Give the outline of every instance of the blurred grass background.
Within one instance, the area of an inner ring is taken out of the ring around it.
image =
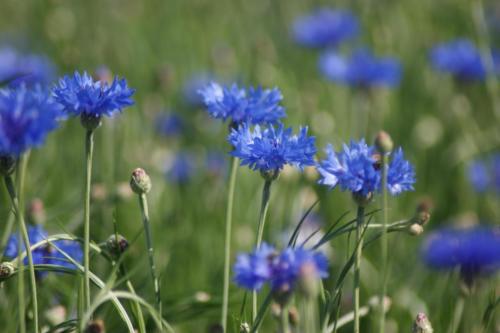
[[[135,167],[142,166],[152,175],[153,189],[150,195],[150,208],[165,302],[165,315],[180,332],[206,332],[219,318],[219,300],[222,284],[226,175],[222,167],[219,175],[199,167],[186,183],[169,182],[164,172],[177,152],[188,151],[199,165],[211,151],[227,152],[226,126],[210,119],[201,108],[191,107],[183,100],[183,87],[193,75],[208,73],[224,81],[237,80],[246,84],[277,86],[282,90],[287,114],[286,124],[296,127],[306,123],[317,138],[319,151],[328,142],[337,145],[351,138],[350,114],[355,106],[355,93],[349,88],[327,82],[320,75],[316,66],[318,52],[295,45],[290,37],[290,26],[294,18],[318,6],[331,6],[350,9],[360,18],[362,32],[359,38],[343,47],[347,49],[355,45],[369,45],[377,54],[397,56],[403,64],[403,81],[395,90],[376,90],[370,96],[370,113],[377,115],[366,134],[369,141],[381,127],[389,132],[397,145],[401,145],[417,170],[416,191],[391,200],[391,221],[411,217],[419,198],[430,196],[435,205],[429,230],[439,225],[476,222],[499,223],[498,195],[479,196],[472,191],[465,176],[466,167],[471,158],[498,150],[500,141],[499,125],[494,119],[492,100],[484,84],[458,85],[450,78],[431,71],[426,52],[435,43],[457,37],[479,38],[472,16],[473,2],[468,0],[374,1],[247,1],[223,0],[21,1],[5,0],[0,3],[0,40],[34,52],[46,53],[57,65],[61,74],[81,70],[93,71],[104,64],[114,73],[127,78],[130,86],[136,88],[136,105],[112,120],[107,119],[97,133],[93,182],[104,195],[93,197],[92,239],[102,243],[112,232],[115,218],[120,232],[131,241],[142,228],[136,197],[117,199],[110,195],[125,182]],[[27,181],[27,199],[43,198],[48,214],[47,229],[53,233],[65,230],[79,234],[82,217],[83,155],[84,133],[78,121],[71,120],[64,123],[43,148],[32,152]],[[431,272],[422,265],[418,251],[422,238],[398,234],[391,237],[392,271],[388,287],[394,305],[389,315],[391,332],[409,332],[415,312],[426,310],[437,332],[443,332],[448,324],[458,291],[457,275]],[[349,196],[338,191],[329,192],[315,185],[315,175],[307,170],[304,176],[292,171],[284,174],[274,185],[266,239],[271,240],[299,219],[316,197],[321,199],[317,213],[327,226],[347,210],[355,214]],[[262,182],[259,174],[240,168],[235,200],[233,252],[251,249],[254,238]],[[143,236],[130,246],[126,261],[139,293],[152,301]],[[42,291],[42,303],[48,306],[60,302],[67,305],[75,301],[76,281],[51,275]],[[155,116],[164,110],[177,113],[186,122],[181,135],[169,139],[158,134],[155,130]],[[378,246],[373,246],[366,253],[362,300],[378,292]],[[479,323],[492,289],[484,286],[466,309],[466,321]],[[336,239],[332,244],[332,277],[336,277],[346,258],[345,241]],[[99,315],[105,319],[110,332],[119,332],[119,322],[113,319],[114,311],[104,307]],[[242,292],[233,287],[230,314],[239,315]],[[2,322],[16,324],[9,314],[13,305],[4,300],[0,301]],[[4,220],[8,214],[7,197],[2,193],[0,215]],[[108,271],[103,262],[95,261],[95,269],[104,275]],[[500,11],[492,0],[485,5],[489,14]],[[349,289],[345,289],[345,311],[349,308]],[[207,292],[211,300],[201,303],[205,295],[199,291]],[[461,327],[465,333],[472,325]]]

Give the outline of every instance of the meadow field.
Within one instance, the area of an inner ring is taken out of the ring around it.
[[[0,233],[3,257],[0,266],[0,332],[35,332],[35,318],[39,332],[105,332],[147,332],[277,332],[500,333],[500,84],[500,2],[487,0],[327,1],[153,0],[21,1],[5,0],[0,3],[0,165]],[[39,241],[44,253],[33,250],[37,306],[35,316],[31,266],[17,258],[22,246],[22,220],[26,221],[31,245]],[[35,225],[46,231],[40,239],[30,232]],[[258,239],[275,248],[264,255]],[[127,249],[115,241],[119,233],[127,240]],[[387,298],[385,316],[380,305],[381,294]],[[44,91],[44,98],[30,97],[31,91]],[[58,113],[51,119],[43,119],[50,110]],[[89,227],[90,245],[85,242],[85,229]],[[93,155],[89,162],[89,142],[93,142]],[[280,132],[282,123],[294,133]],[[72,241],[76,247],[60,253]],[[154,289],[152,271],[160,286]],[[303,249],[305,266],[298,262]],[[59,260],[47,260],[51,253]]]

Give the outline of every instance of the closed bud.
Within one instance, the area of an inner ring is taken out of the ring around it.
[[[4,280],[9,278],[10,277],[14,274],[15,268],[13,264],[9,262],[2,262],[4,263],[0,263],[0,280]]]
[[[27,216],[30,223],[33,224],[37,225],[45,223],[46,219],[46,215],[43,202],[40,198],[34,198],[30,203],[28,208],[28,212]]]
[[[430,211],[432,209],[433,205],[431,199],[427,198],[421,200],[417,206],[417,207],[414,219],[421,225],[426,225],[429,221],[431,216]]]
[[[145,171],[144,169],[140,168],[136,168],[132,173],[131,179],[130,182],[130,186],[133,192],[140,195],[148,193],[151,189],[152,186],[150,177],[149,176]]]
[[[413,324],[412,333],[433,333],[433,329],[429,320],[426,315],[426,314],[422,313],[418,313],[416,317]]]
[[[97,115],[82,113],[80,119],[82,126],[89,131],[92,131],[96,129],[102,124],[102,120],[101,116]]]
[[[61,305],[57,305],[53,307],[52,307],[45,311],[44,315],[47,320],[50,324],[55,326],[56,325],[63,322],[65,319],[67,315],[67,311],[65,307]]]
[[[289,314],[289,321],[291,325],[297,327],[299,324],[299,318],[300,318],[298,309],[294,306],[290,306],[288,312],[289,310],[288,316]]]
[[[85,330],[85,333],[105,333],[105,328],[104,323],[101,319],[97,319],[90,322],[87,326]]]
[[[240,327],[239,332],[242,333],[249,333],[251,332],[251,328],[250,325],[246,322],[242,322],[240,325]]]
[[[381,154],[385,154],[389,153],[393,150],[394,146],[393,142],[390,136],[387,132],[383,131],[380,131],[377,135],[375,139],[375,146],[377,149]]]
[[[16,166],[16,162],[17,162],[16,158],[10,155],[5,155],[7,156],[0,156],[0,175],[3,176],[7,176],[13,173]]]
[[[128,240],[127,242],[126,238],[119,234],[118,235],[112,234],[108,239],[106,242],[106,246],[108,250],[113,256],[118,257],[123,253],[125,252],[129,245]]]
[[[411,234],[409,235],[418,236],[422,234],[424,230],[423,226],[417,223],[414,223],[409,226],[408,231]]]

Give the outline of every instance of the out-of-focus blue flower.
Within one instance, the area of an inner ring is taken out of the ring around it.
[[[175,156],[172,162],[167,171],[167,177],[171,182],[181,184],[188,182],[192,177],[195,171],[195,164],[193,156],[187,152],[178,152]]]
[[[378,86],[393,87],[398,85],[401,77],[401,67],[399,61],[394,58],[377,58],[368,49],[362,48],[355,50],[349,58],[341,55],[335,51],[329,51],[323,54],[319,60],[319,69],[324,76],[331,81],[355,87],[367,87]]]
[[[491,273],[500,268],[500,228],[496,227],[477,226],[466,229],[445,229],[435,232],[428,236],[422,247],[422,257],[426,264],[435,269],[452,269],[456,267],[460,268],[463,278],[469,282],[477,275],[483,273]]]
[[[277,123],[279,119],[285,117],[285,110],[280,104],[283,98],[282,94],[278,88],[269,89],[255,88],[251,87],[247,89],[241,88],[236,84],[230,86],[222,86],[212,81],[211,83],[199,91],[208,112],[214,118],[225,120],[229,119],[232,123],[239,124],[243,123],[260,124],[272,124]]]
[[[247,254],[238,254],[233,270],[234,272],[234,280],[237,285],[248,290],[259,290],[271,277],[272,268],[270,264],[275,253],[275,249],[264,242],[259,249],[255,249],[254,252]]]
[[[99,80],[95,81],[85,72],[82,74],[76,72],[71,76],[66,76],[60,80],[58,85],[53,90],[56,101],[61,104],[67,113],[74,116],[79,116],[83,115],[97,118],[103,116],[110,116],[126,107],[133,105],[132,96],[136,90],[128,88],[125,78],[120,80],[116,77],[110,85],[107,83]]]
[[[305,265],[310,265],[314,268],[313,273],[317,279],[327,278],[328,274],[328,260],[322,253],[312,251],[300,247],[296,248],[287,248],[280,253],[280,255],[275,257],[272,262],[272,272],[270,280],[272,290],[283,292],[288,292],[293,289]]]
[[[184,128],[184,122],[182,118],[178,114],[172,113],[162,113],[157,116],[155,120],[155,126],[158,133],[165,136],[170,137],[174,137],[179,136],[182,132]]]
[[[326,159],[320,162],[318,166],[318,170],[321,176],[319,183],[328,186],[332,188],[339,185],[343,191],[350,191],[354,193],[359,193],[364,196],[371,192],[377,190],[380,183],[380,172],[374,167],[377,162],[374,156],[375,148],[367,145],[364,139],[357,142],[351,141],[349,145],[344,144],[342,151],[336,153],[331,145],[328,145],[325,150],[327,155]]]
[[[451,41],[439,44],[432,48],[430,52],[430,58],[432,66],[439,71],[452,74],[454,76],[458,79],[467,81],[474,80],[483,80],[486,76],[486,70],[479,51],[471,41],[467,39],[456,39]],[[493,57],[496,75],[500,72],[500,58],[498,54],[494,52]]]
[[[291,128],[285,129],[283,124],[279,124],[277,128],[270,126],[262,130],[257,124],[252,130],[248,125],[244,125],[232,130],[228,137],[228,141],[234,148],[231,154],[241,160],[241,165],[248,165],[251,169],[263,172],[274,171],[279,171],[287,164],[302,168],[306,166],[314,165],[314,156],[316,152],[315,143],[315,138],[307,135],[307,127],[302,127],[297,135],[293,135]]]
[[[83,258],[83,254],[81,246],[79,242],[70,240],[56,240],[51,243],[55,246],[48,245],[46,249],[45,257],[44,259],[46,264],[56,265],[61,266],[72,269],[77,269],[77,267],[67,257],[67,256],[71,257],[74,261],[78,263],[82,263]]]
[[[488,168],[483,161],[476,160],[471,163],[468,168],[468,174],[469,180],[475,191],[480,193],[484,192],[489,188],[490,184],[490,173]]]
[[[329,47],[334,47],[345,40],[357,36],[359,29],[359,24],[357,19],[350,11],[342,10],[335,10],[327,8],[320,8],[307,15],[297,18],[294,22],[292,28],[293,39],[299,44],[303,46],[316,48]]]
[[[31,226],[31,224],[28,228],[28,237],[30,244],[30,246],[44,240],[48,237],[48,233],[45,230],[41,225],[37,225]],[[18,248],[20,240],[18,232],[15,232],[10,235],[4,252],[4,256],[10,259],[16,258],[18,255]],[[41,247],[33,251],[33,255],[35,263],[37,263],[35,259],[37,259],[40,264],[40,260],[43,256],[44,251]],[[24,252],[27,249],[21,239],[21,247]],[[24,258],[24,263],[27,264],[27,258]]]
[[[0,90],[0,156],[10,155],[17,156],[21,154],[30,148],[42,145],[48,133],[56,128],[58,124],[58,120],[61,116],[61,111],[59,105],[52,100],[49,93],[37,86],[32,89],[28,89],[24,84],[17,87]]]
[[[497,192],[500,192],[500,153],[499,155],[498,153],[494,155],[492,159],[492,165],[493,181],[495,188]]]
[[[228,168],[226,155],[222,152],[218,151],[209,151],[206,156],[205,165],[207,172],[212,175],[219,176],[224,176],[227,172],[227,168]]]
[[[54,79],[55,71],[55,67],[49,59],[43,56],[34,54],[23,54],[11,47],[5,46],[0,49],[0,83],[7,83],[11,85],[16,86],[23,83],[29,85],[38,83],[43,84],[49,84]]]
[[[342,190],[360,194],[366,197],[369,193],[381,190],[381,173],[379,169],[379,161],[375,152],[375,147],[367,145],[364,139],[357,142],[351,141],[349,145],[344,144],[342,150],[336,153],[330,144],[325,148],[326,159],[320,161],[317,167],[321,177],[318,183],[328,186],[332,188],[339,185]],[[415,182],[415,172],[413,166],[405,159],[402,149],[398,148],[391,156],[391,160],[388,169],[387,190],[393,195],[397,195],[405,191],[413,190],[413,185]]]
[[[397,195],[401,193],[406,191],[410,191],[414,190],[413,185],[415,182],[415,171],[413,165],[408,161],[404,159],[404,155],[403,151],[400,146],[396,151],[391,154],[391,159],[388,170],[387,179],[387,188],[389,192],[393,195]]]
[[[294,288],[303,268],[307,265],[311,265],[314,269],[313,273],[317,279],[328,277],[328,261],[324,255],[319,252],[308,250],[301,247],[297,248],[286,248],[280,253],[276,252],[274,248],[264,243],[260,248],[249,254],[240,254],[237,258],[234,268],[235,276],[235,282],[241,287],[251,290],[259,290],[265,283],[269,283],[273,290],[283,292],[289,292]]]
[[[182,91],[183,96],[186,103],[192,106],[200,106],[204,104],[203,98],[200,94],[199,91],[208,86],[213,80],[213,76],[209,74],[205,73],[199,73],[192,76],[184,83]]]

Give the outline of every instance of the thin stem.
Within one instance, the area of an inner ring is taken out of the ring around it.
[[[281,313],[281,333],[291,333],[290,329],[289,320],[288,307],[286,306],[282,306]]]
[[[270,194],[270,190],[272,182],[272,180],[265,180],[265,181],[262,193],[262,198],[259,219],[256,246],[257,249],[260,248],[262,241],[265,222],[269,205]],[[254,322],[257,315],[257,292],[253,290],[252,295],[252,318]]]
[[[86,130],[85,151],[85,158],[86,162],[85,175],[84,204],[84,290],[85,310],[90,309],[90,279],[89,275],[90,269],[90,196],[91,186],[92,164],[94,142],[93,137],[93,130]]]
[[[455,333],[457,332],[460,325],[463,313],[465,302],[465,300],[463,296],[459,296],[459,297],[455,305],[454,313],[453,314],[453,318],[450,324],[450,326],[448,330],[448,333]]]
[[[387,184],[388,162],[388,154],[383,154],[382,161],[382,186],[383,208],[383,224],[381,238],[382,277],[382,286],[380,298],[379,311],[380,318],[379,327],[379,333],[385,333],[385,320],[384,301],[387,290],[388,264],[388,239],[387,235],[388,223],[388,197]]]
[[[356,252],[355,262],[354,267],[354,293],[353,297],[354,301],[354,333],[360,333],[360,296],[359,298],[360,290],[360,267],[362,254],[363,244],[363,230],[362,230],[364,222],[364,207],[358,205],[357,213],[356,236],[357,245]]]
[[[18,295],[18,311],[19,329],[20,333],[26,333],[25,312],[25,303],[24,305],[25,300],[24,277],[24,269],[20,269],[23,267],[23,259],[19,255],[17,259],[17,264],[19,268],[18,271],[17,289]],[[22,253],[23,249],[20,240],[18,243],[18,253]],[[22,239],[22,234],[20,228],[18,231],[18,239]]]
[[[28,261],[30,280],[30,284],[32,296],[33,309],[34,321],[34,331],[39,333],[38,316],[38,309],[37,294],[36,279],[32,253],[30,249],[30,243],[27,228],[24,219],[23,215],[20,209],[19,201],[12,178],[9,176],[5,176],[4,180],[11,199],[14,211],[21,235],[23,240],[24,246],[26,248]],[[21,298],[19,301],[22,302]]]
[[[7,221],[2,237],[0,241],[0,262],[3,261],[3,254],[8,241],[11,234],[12,234],[12,230],[15,220],[15,215],[11,212],[10,211]]]
[[[233,209],[233,204],[236,180],[238,165],[238,158],[233,157],[231,165],[231,172],[229,182],[229,186],[227,199],[227,203],[225,233],[225,251],[224,272],[223,291],[222,314],[221,319],[222,331],[226,333],[228,311],[229,291],[230,269],[231,238],[232,221]]]
[[[149,214],[146,194],[139,194],[139,202],[145,231],[146,243],[148,251],[148,255],[150,267],[151,274],[153,282],[154,290],[156,298],[157,307],[159,315],[162,316],[162,307],[161,300],[160,285],[156,273],[156,269],[154,257],[154,251],[151,232]]]
[[[140,333],[147,333],[144,319],[141,307],[139,303],[135,299],[132,303],[134,310]],[[118,263],[119,267],[120,273],[125,279],[126,277],[126,283],[127,287],[132,294],[137,295],[133,286],[133,285],[128,277],[128,274],[126,268],[123,263]]]

